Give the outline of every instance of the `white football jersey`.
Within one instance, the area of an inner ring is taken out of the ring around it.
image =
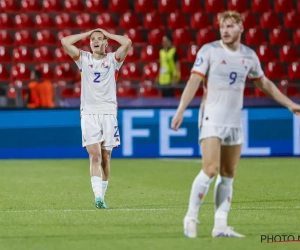
[[[85,51],[80,50],[80,54],[75,60],[76,63],[81,73],[81,114],[117,114],[116,84],[118,72],[123,62],[118,61],[115,57],[115,53],[108,53],[103,59],[97,60],[93,58],[92,53]]]
[[[207,125],[229,127],[242,127],[241,114],[241,110],[243,107],[243,94],[247,77],[253,80],[257,80],[263,77],[264,74],[261,68],[260,62],[255,52],[247,46],[241,45],[239,50],[234,52],[226,48],[221,41],[216,41],[205,45],[199,50],[193,67],[191,73],[199,74],[205,80],[204,87],[205,92],[199,115],[199,126]]]

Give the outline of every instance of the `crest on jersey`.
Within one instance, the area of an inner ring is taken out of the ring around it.
[[[242,64],[247,71],[248,68],[248,64],[246,59],[243,59],[242,62]]]
[[[201,57],[197,57],[196,59],[195,66],[200,66],[203,62],[203,58]]]
[[[104,68],[108,68],[109,67],[109,63],[106,61],[104,61],[101,66]]]

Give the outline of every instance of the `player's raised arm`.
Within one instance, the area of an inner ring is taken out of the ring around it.
[[[297,115],[300,115],[300,105],[296,103],[295,103],[282,93],[280,91],[273,82],[268,79],[267,77],[263,76],[261,79],[257,80],[254,82],[258,88],[262,90],[265,94],[269,96],[282,105],[289,109],[289,110]]]
[[[202,78],[199,74],[192,73],[183,92],[180,102],[179,107],[178,105],[177,111],[171,123],[171,128],[175,130],[176,131],[178,130],[182,122],[183,118],[183,114],[185,110],[195,95],[197,91],[202,80]]]
[[[79,53],[79,49],[75,46],[72,44],[74,44],[80,40],[81,40],[89,36],[94,31],[90,31],[84,33],[72,35],[65,37],[61,39],[61,42],[66,52],[74,59],[75,59],[78,57]]]
[[[115,55],[117,60],[119,61],[123,61],[127,55],[130,48],[132,44],[131,40],[128,37],[119,35],[112,34],[102,29],[96,29],[100,31],[104,34],[104,36],[108,38],[116,41],[121,45],[117,50]]]

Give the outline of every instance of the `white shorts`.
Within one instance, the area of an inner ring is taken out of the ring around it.
[[[200,134],[199,141],[200,141],[206,138],[213,137],[217,137],[221,139],[222,143],[222,145],[228,146],[239,145],[243,144],[244,140],[243,128],[222,127],[212,126],[202,126],[200,129]]]
[[[83,147],[87,146],[92,144],[101,143],[102,148],[108,150],[112,150],[112,148],[120,146],[120,137],[116,115],[108,114],[90,114],[88,115],[82,115],[81,120],[82,139],[82,143]]]

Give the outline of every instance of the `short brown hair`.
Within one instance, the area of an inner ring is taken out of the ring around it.
[[[224,12],[219,14],[218,17],[218,22],[219,24],[223,21],[227,19],[232,19],[237,23],[242,23],[242,19],[241,14],[235,11],[226,11]]]

